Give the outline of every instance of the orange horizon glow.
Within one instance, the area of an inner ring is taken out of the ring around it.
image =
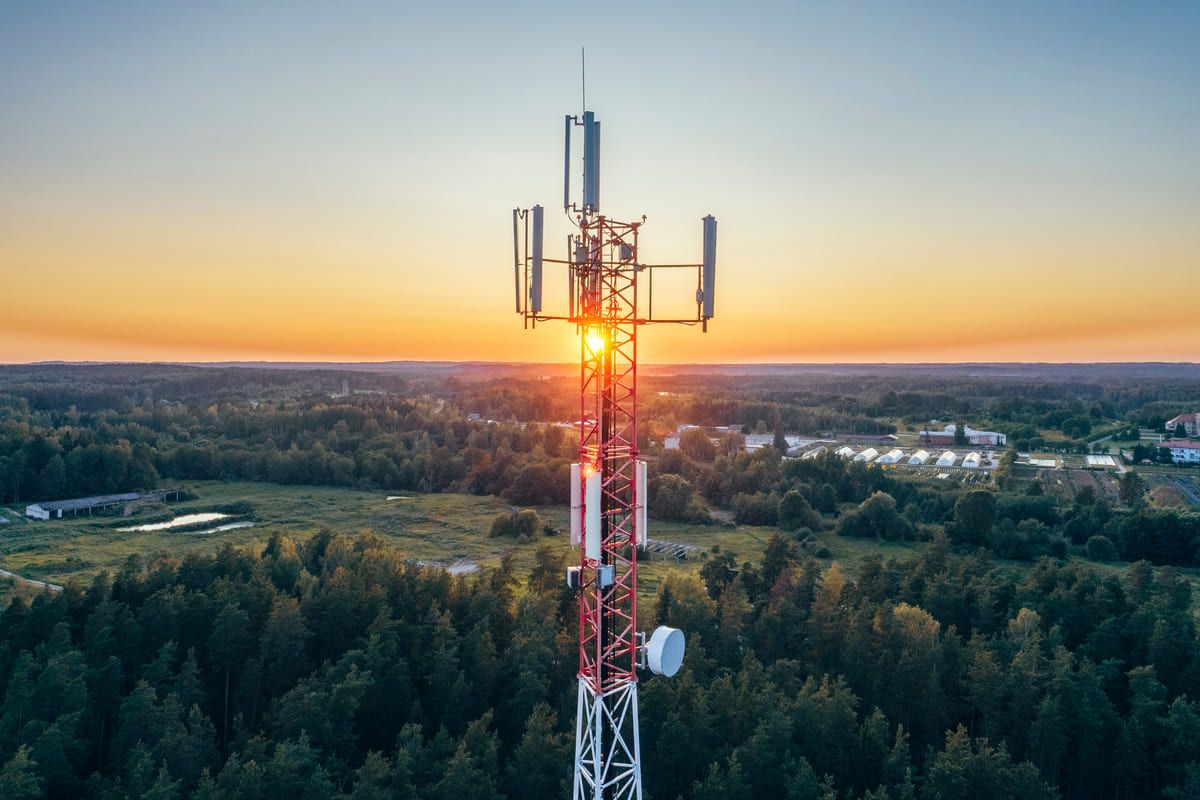
[[[642,363],[1200,362],[1200,318],[1191,302],[1200,268],[1200,116],[1195,114],[1196,24],[1165,7],[1026,13],[999,5],[968,14],[848,7],[749,7],[720,17],[659,9],[634,27],[601,20],[590,26],[588,99],[604,126],[603,212],[623,220],[642,219],[638,257],[646,263],[692,263],[700,258],[702,216],[719,220],[716,315],[704,336],[696,328],[648,327],[638,337]],[[511,48],[505,8],[476,7],[469,17],[436,5],[372,10],[369,20],[319,5],[283,14],[161,9],[153,17],[99,6],[68,15],[43,4],[25,4],[0,25],[0,104],[12,111],[0,135],[0,361],[466,361],[574,363],[581,353],[577,330],[559,322],[525,330],[513,307],[511,208],[546,205],[546,251],[560,258],[568,229],[556,201],[562,190],[562,114],[578,112],[577,47]],[[581,22],[567,13],[530,18],[530,42],[574,42]],[[695,285],[655,277],[654,309],[693,313]],[[567,292],[548,278],[547,311]]]

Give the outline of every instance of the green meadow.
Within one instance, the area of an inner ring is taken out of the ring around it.
[[[274,533],[302,541],[323,529],[346,535],[373,534],[390,541],[409,558],[447,565],[464,562],[487,567],[498,565],[505,551],[514,552],[516,573],[522,577],[533,566],[536,549],[544,546],[565,554],[571,549],[567,534],[568,510],[561,506],[536,509],[549,526],[560,532],[525,543],[506,537],[492,538],[487,535],[493,518],[514,508],[498,498],[459,494],[406,494],[327,487],[287,486],[259,483],[192,482],[185,486],[197,499],[150,508],[128,517],[105,516],[45,521],[19,521],[9,514],[10,522],[0,528],[0,567],[23,577],[63,584],[73,579],[86,581],[101,570],[116,571],[132,556],[147,558],[163,553],[179,558],[194,552],[214,552],[227,543],[239,547],[262,547]],[[664,575],[673,570],[698,572],[708,551],[715,547],[735,552],[740,560],[758,561],[774,528],[724,525],[691,525],[650,520],[651,537],[703,548],[687,561],[643,557],[638,566],[641,592],[652,596]],[[164,509],[177,516],[217,510],[234,504],[247,504],[249,513],[235,518],[252,521],[254,526],[210,533],[164,530],[142,532],[117,530],[165,518]],[[816,533],[833,558],[852,565],[869,552],[901,559],[916,557],[923,544],[878,544],[869,540],[841,538],[828,529]]]

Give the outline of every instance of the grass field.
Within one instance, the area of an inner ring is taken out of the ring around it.
[[[512,508],[498,498],[456,494],[391,495],[387,493],[338,488],[214,482],[187,484],[198,499],[168,505],[176,515],[206,511],[237,502],[249,503],[254,526],[208,534],[173,532],[122,532],[115,527],[138,524],[139,514],[128,518],[99,517],[41,522],[12,520],[0,529],[0,567],[23,576],[63,584],[74,578],[84,580],[103,570],[116,571],[132,554],[148,557],[164,551],[178,558],[190,552],[214,552],[227,542],[240,547],[261,547],[276,532],[302,540],[325,528],[336,533],[353,534],[371,532],[392,542],[410,558],[448,564],[464,560],[484,567],[497,565],[506,549],[515,551],[517,572],[524,575],[533,564],[535,549],[544,545],[565,553],[571,549],[567,535],[545,536],[525,545],[508,538],[490,538],[486,535],[494,517]],[[687,525],[650,520],[652,538],[735,551],[740,560],[759,560],[773,528]],[[835,558],[851,568],[864,555],[874,552],[904,560],[915,557],[924,544],[877,544],[872,541],[840,538],[829,529],[816,533]],[[689,561],[643,560],[638,564],[641,592],[651,595],[669,571],[697,572],[704,560],[695,558]],[[569,529],[566,507],[539,508],[539,513],[560,532]],[[148,510],[143,516],[160,517],[162,508]]]
[[[24,577],[64,584],[73,579],[87,581],[101,570],[116,571],[132,554],[147,557],[164,552],[180,558],[190,552],[214,552],[227,542],[239,547],[262,547],[274,532],[302,541],[322,529],[350,535],[370,532],[389,540],[409,558],[446,564],[464,560],[484,567],[497,566],[504,551],[514,551],[516,576],[523,578],[532,566],[536,549],[545,546],[567,555],[571,549],[567,535],[542,536],[526,545],[509,538],[491,538],[486,535],[495,516],[512,508],[499,498],[457,494],[418,494],[398,496],[382,492],[327,487],[283,486],[270,484],[206,482],[187,484],[198,499],[168,505],[175,515],[207,511],[236,502],[249,503],[254,526],[209,534],[173,532],[121,532],[115,528],[138,524],[140,518],[161,518],[162,506],[128,518],[102,517],[42,522],[23,520],[9,512],[9,523],[0,527],[0,567]],[[739,561],[758,561],[774,528],[749,526],[689,525],[650,520],[652,538],[701,546],[705,554],[685,562],[643,558],[639,563],[639,595],[652,598],[664,577],[671,572],[697,573],[713,546],[736,553]],[[825,529],[815,533],[831,554],[825,561],[839,560],[852,576],[861,558],[872,554],[904,561],[918,557],[926,543],[885,543],[837,536],[828,517]],[[549,524],[561,531],[568,530],[568,510],[564,507],[545,507],[537,510]],[[0,606],[14,595],[32,596],[38,589],[0,578]],[[1183,570],[1197,584],[1197,611],[1200,615],[1200,569]],[[1029,563],[1004,562],[1015,571],[1027,570]],[[1105,569],[1123,570],[1127,565],[1092,563]],[[1071,471],[1055,471],[1046,474],[1072,479]],[[1027,480],[1027,467],[1014,476]]]

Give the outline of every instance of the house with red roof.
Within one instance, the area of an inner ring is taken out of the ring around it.
[[[1181,414],[1166,422],[1165,428],[1168,433],[1174,433],[1178,425],[1183,425],[1188,436],[1200,436],[1200,412]]]

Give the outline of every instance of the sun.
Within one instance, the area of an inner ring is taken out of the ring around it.
[[[594,329],[588,329],[584,335],[584,340],[585,344],[592,355],[599,355],[604,352],[606,345],[606,338],[600,330]]]

